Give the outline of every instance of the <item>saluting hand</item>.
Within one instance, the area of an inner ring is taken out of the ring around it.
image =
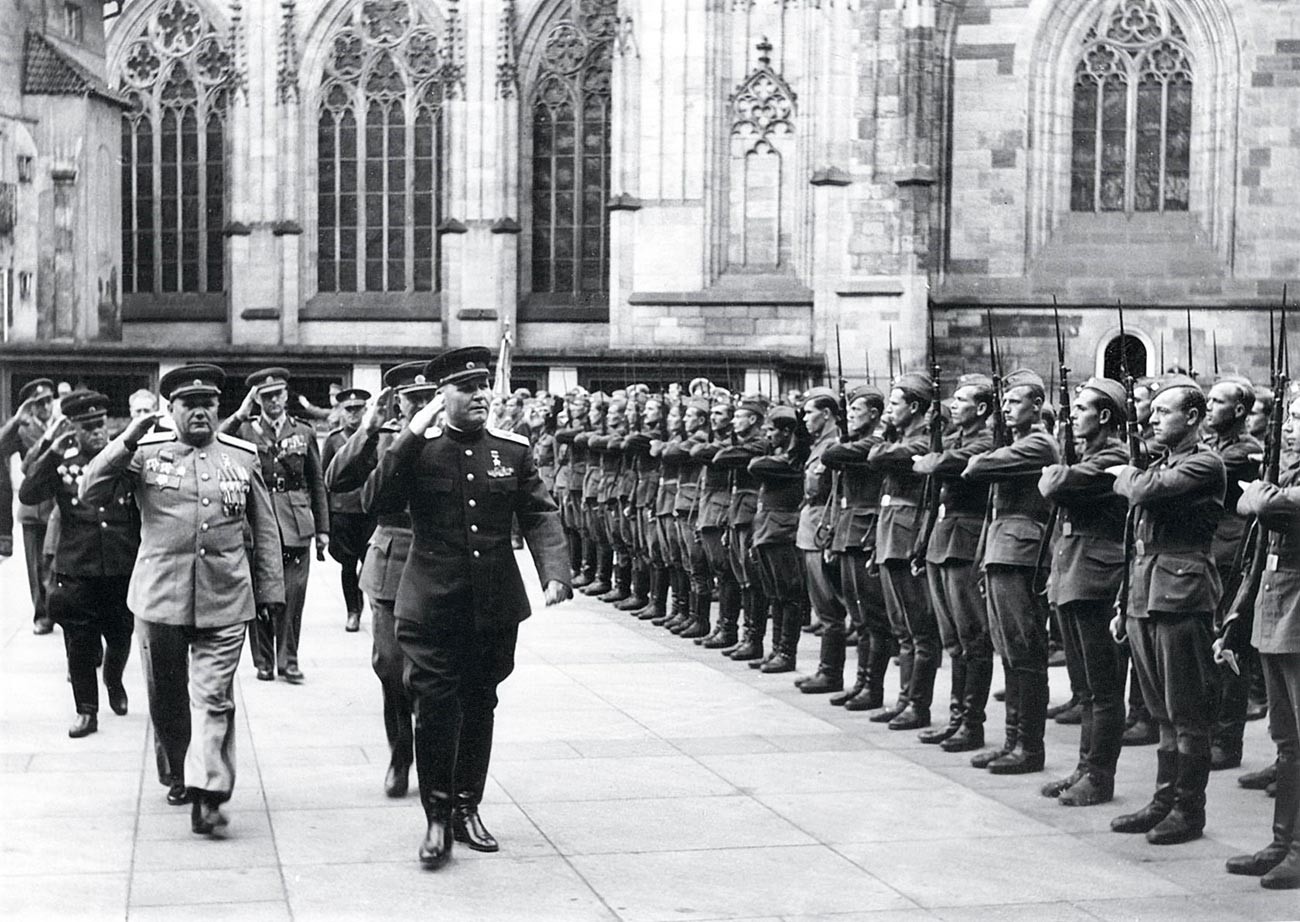
[[[121,437],[127,446],[135,447],[142,437],[150,431],[155,423],[164,415],[156,410],[146,414],[133,418],[123,432]]]
[[[51,446],[51,450],[61,455],[65,455],[74,450],[78,443],[78,435],[76,431],[70,429],[67,431],[63,432],[56,437]]]
[[[257,403],[256,398],[257,390],[254,386],[250,388],[240,406],[236,412],[236,416],[240,419],[245,421],[251,419],[254,414]]]
[[[394,387],[386,386],[376,395],[368,401],[362,419],[361,426],[369,434],[375,433],[382,427],[388,415],[388,409],[395,391]]]
[[[410,431],[416,435],[423,436],[427,430],[443,409],[444,401],[442,395],[438,394],[415,414],[407,425]]]
[[[556,580],[551,580],[546,583],[544,590],[545,606],[551,606],[573,598],[573,592],[570,586]]]

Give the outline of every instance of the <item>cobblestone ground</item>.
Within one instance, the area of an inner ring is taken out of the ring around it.
[[[257,683],[247,652],[237,680],[239,775],[224,841],[192,835],[186,808],[169,808],[155,776],[142,679],[134,655],[127,674],[131,713],[122,719],[104,709],[98,734],[76,742],[65,735],[73,710],[59,634],[33,637],[22,559],[0,564],[0,919],[280,920],[389,918],[567,920],[837,919],[1173,920],[1284,919],[1300,915],[1295,894],[1262,892],[1255,880],[1224,874],[1223,859],[1267,842],[1272,801],[1237,787],[1235,770],[1212,778],[1207,837],[1186,846],[1159,848],[1107,831],[1109,818],[1146,802],[1155,770],[1152,747],[1125,750],[1114,804],[1071,811],[1038,795],[1038,785],[1073,768],[1078,729],[1048,724],[1048,772],[1027,778],[995,778],[948,754],[796,692],[789,676],[764,676],[587,599],[537,613],[521,631],[518,670],[503,688],[494,765],[483,816],[503,845],[497,856],[457,849],[452,865],[433,875],[415,861],[423,818],[414,796],[392,802],[381,792],[386,759],[378,684],[370,669],[369,616],[360,634],[346,634],[335,563],[314,563],[301,651],[306,684]],[[1272,759],[1264,725],[1250,724],[1244,772]],[[1064,669],[1051,670],[1056,700],[1067,695]],[[801,663],[815,664],[815,639],[805,635]],[[1001,707],[993,705],[990,726],[1001,727]]]

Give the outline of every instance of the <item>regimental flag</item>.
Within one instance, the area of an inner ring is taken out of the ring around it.
[[[493,392],[505,398],[512,393],[510,384],[511,378],[512,342],[510,323],[506,322],[503,327],[496,367]]]

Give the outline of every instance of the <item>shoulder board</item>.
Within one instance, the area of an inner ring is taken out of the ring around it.
[[[243,449],[252,453],[256,454],[258,450],[256,444],[229,434],[219,432],[217,435],[217,440],[222,443]]]
[[[344,430],[341,426],[330,429],[327,434],[327,438],[333,436],[337,434],[344,435]]]
[[[524,436],[511,431],[488,427],[488,433],[493,436],[527,446],[531,444],[529,440]]]
[[[424,437],[428,440],[434,439],[442,436],[443,431],[440,427],[432,426],[425,431]]]
[[[154,444],[161,444],[173,441],[177,439],[177,433],[172,430],[152,432],[142,437],[137,444],[139,446]]]
[[[380,432],[399,433],[405,424],[397,420],[389,420],[381,425]]]

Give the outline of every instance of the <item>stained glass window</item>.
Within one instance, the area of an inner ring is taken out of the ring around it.
[[[225,221],[225,114],[231,58],[221,38],[191,0],[166,0],[146,22],[141,33],[128,47],[119,81],[131,103],[122,120],[122,211],[123,289],[124,293],[219,292],[224,290],[224,249],[221,231]]]
[[[1083,53],[1075,71],[1072,146],[1071,208],[1075,211],[1187,211],[1189,202],[1192,77],[1191,56],[1182,30],[1157,0],[1121,0],[1088,32]]]
[[[531,287],[533,292],[577,295],[609,292],[609,224],[606,206],[610,188],[610,82],[617,0],[573,0],[549,24],[540,44],[540,65],[530,93],[531,161]]]
[[[442,57],[436,33],[405,0],[363,0],[333,37],[323,76],[317,120],[317,212],[318,290],[322,292],[403,292],[436,290],[440,184],[439,176],[444,90]]]

